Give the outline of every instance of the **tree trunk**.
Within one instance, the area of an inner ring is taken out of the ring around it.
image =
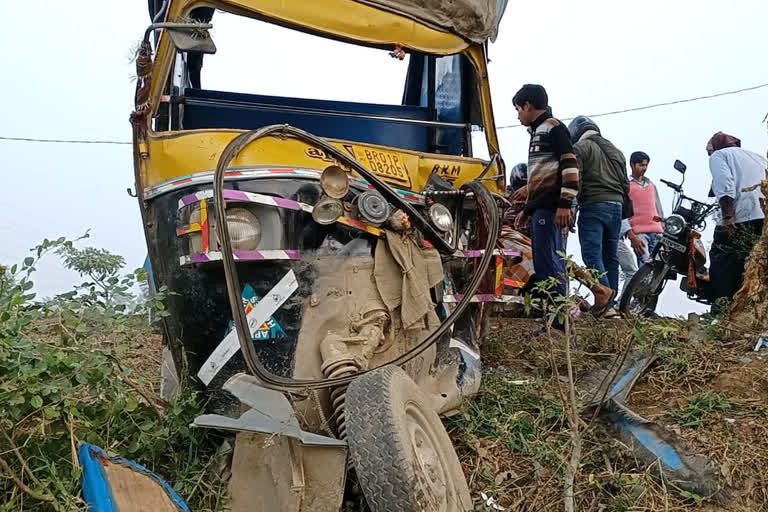
[[[743,311],[746,305],[750,303],[754,306],[754,313],[756,321],[764,323],[768,322],[768,277],[768,222],[765,221],[761,237],[750,253],[748,263],[745,269],[744,283],[735,295],[731,312],[732,318]],[[768,198],[768,171],[766,171],[766,178],[760,185],[763,195]],[[768,218],[768,201],[763,201],[763,208]]]

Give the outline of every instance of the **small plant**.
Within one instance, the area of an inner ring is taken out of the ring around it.
[[[701,505],[703,501],[703,498],[699,495],[693,492],[687,491],[681,491],[680,494],[682,497],[692,501],[696,503],[696,505]]]
[[[688,405],[684,410],[672,411],[672,415],[683,427],[700,427],[706,424],[709,415],[716,411],[728,410],[732,407],[725,394],[717,393],[704,392],[696,395],[689,401]]]
[[[5,267],[0,277],[0,509],[4,512],[29,511],[33,512],[85,510],[80,488],[81,473],[75,451],[79,442],[84,440],[99,445],[110,453],[130,457],[166,478],[196,511],[217,510],[220,485],[203,480],[217,444],[207,431],[188,428],[193,419],[203,411],[203,405],[195,394],[188,392],[173,402],[163,403],[154,393],[155,383],[134,373],[122,360],[131,341],[143,328],[146,335],[149,330],[147,323],[139,321],[117,302],[135,302],[142,311],[148,307],[163,311],[162,300],[169,291],[153,297],[154,304],[145,307],[131,292],[138,273],[117,276],[124,260],[101,250],[77,250],[71,241],[62,238],[41,243],[22,264]],[[63,255],[69,266],[93,281],[47,301],[35,302],[33,274],[41,257],[52,252]],[[119,344],[112,337],[123,339]]]

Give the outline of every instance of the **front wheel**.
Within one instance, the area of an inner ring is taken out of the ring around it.
[[[626,286],[620,301],[620,312],[626,317],[635,317],[646,316],[654,311],[660,294],[663,288],[667,271],[667,266],[661,262],[652,262],[644,265],[638,270]]]
[[[358,377],[348,386],[345,404],[346,428],[351,460],[369,507],[374,512],[464,512],[472,510],[472,502],[462,469],[450,439],[438,416],[430,406],[426,396],[403,370],[394,366],[387,366]]]

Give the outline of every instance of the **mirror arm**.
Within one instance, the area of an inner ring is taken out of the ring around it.
[[[156,30],[163,29],[170,29],[194,31],[212,29],[213,25],[209,23],[189,23],[167,22],[162,22],[158,23],[154,23],[145,30],[144,41],[148,42],[151,33]]]

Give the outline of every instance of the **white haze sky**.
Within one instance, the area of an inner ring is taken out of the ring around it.
[[[551,0],[545,3],[511,1],[497,41],[490,48],[490,72],[497,125],[518,124],[510,96],[525,82],[540,83],[547,88],[556,117],[598,113],[738,89],[768,82],[766,66],[768,3],[764,0],[689,0],[632,2]],[[129,57],[149,22],[145,1],[109,2],[109,13],[102,4],[82,1],[5,2],[5,26],[1,34],[0,136],[130,141],[128,117],[133,107],[134,69]],[[125,192],[134,185],[131,145],[48,144],[0,141],[0,263],[19,261],[43,238],[74,237],[90,229],[88,244],[124,255],[130,269],[142,264],[146,251],[136,200]],[[388,103],[400,102],[406,64],[392,59],[385,52],[351,46],[216,13],[213,34],[220,53],[205,60],[203,87],[267,94]],[[686,190],[692,197],[705,198],[710,182],[704,145],[713,132],[723,130],[742,138],[743,146],[765,155],[768,139],[763,119],[768,111],[768,88],[742,94],[596,119],[605,135],[628,155],[642,149],[651,155],[650,178],[680,179],[671,166],[677,157],[689,165]],[[41,265],[37,278],[39,293],[48,295],[68,289],[78,278],[51,257]],[[526,158],[528,134],[520,127],[500,130],[502,154],[509,166]],[[672,315],[703,310],[670,285],[661,300],[660,311]],[[660,186],[664,207],[671,205],[672,193]],[[579,254],[575,235],[569,242],[569,253]],[[484,153],[481,140],[476,140],[476,154]],[[711,226],[704,237],[711,242]]]

